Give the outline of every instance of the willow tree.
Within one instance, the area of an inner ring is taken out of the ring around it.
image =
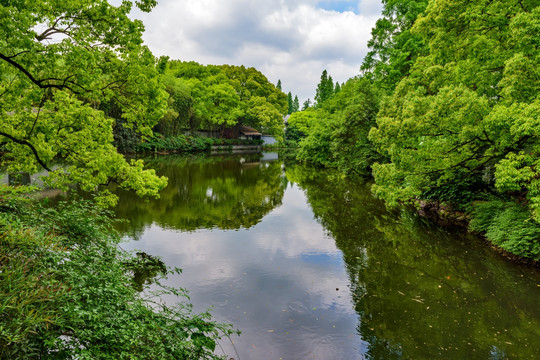
[[[156,4],[155,0],[124,1],[118,6],[112,6],[105,0],[36,0],[31,1],[1,2],[0,15],[4,20],[0,25],[0,141],[3,154],[1,160],[10,172],[34,172],[41,169],[49,170],[48,184],[63,187],[76,182],[84,190],[96,190],[99,185],[114,181],[124,188],[134,190],[140,195],[155,195],[166,183],[166,179],[157,177],[153,171],[144,170],[142,161],[127,162],[112,145],[114,120],[106,116],[99,109],[102,104],[113,102],[120,107],[124,123],[149,136],[152,127],[166,110],[166,94],[160,85],[153,55],[142,43],[143,24],[128,17],[134,3],[143,11],[148,12]],[[60,157],[66,166],[52,167],[52,161]],[[100,199],[114,202],[115,198],[102,191]]]

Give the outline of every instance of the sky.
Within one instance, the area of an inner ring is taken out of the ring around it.
[[[308,98],[313,99],[322,72],[325,68],[335,81],[343,82],[358,74],[361,63],[368,50],[367,45],[372,29],[382,10],[381,0],[171,0],[158,0],[158,4],[150,14],[133,11],[132,16],[143,21],[146,30],[143,36],[145,43],[156,56],[166,55],[173,59],[218,65],[222,64],[241,65],[258,69],[274,84],[281,79],[283,91],[298,95],[301,103]]]

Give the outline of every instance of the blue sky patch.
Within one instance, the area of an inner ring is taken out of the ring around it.
[[[317,4],[317,7],[325,10],[334,11],[342,13],[348,11],[354,12],[355,14],[359,14],[358,7],[358,1],[344,0],[325,0],[327,1],[322,1]]]

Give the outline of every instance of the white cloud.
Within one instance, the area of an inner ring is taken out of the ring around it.
[[[174,59],[198,62],[204,64],[224,64],[243,65],[259,69],[274,83],[281,79],[284,90],[297,94],[302,101],[313,96],[321,73],[325,68],[335,80],[342,82],[358,74],[360,65],[366,53],[371,30],[380,14],[381,0],[362,0],[357,2],[341,0],[328,1],[304,0],[269,0],[265,1],[243,0],[160,0],[156,8],[149,14],[134,12],[133,16],[144,21],[146,29],[144,41],[157,56],[166,55]],[[344,9],[354,3],[358,4],[356,12],[346,11],[324,10],[319,5],[324,3],[326,9]]]

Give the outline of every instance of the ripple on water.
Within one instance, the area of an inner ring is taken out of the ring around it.
[[[293,312],[301,314],[307,314],[309,311],[308,307],[306,307],[302,302],[296,301],[292,301],[294,302],[289,303],[288,308]]]

